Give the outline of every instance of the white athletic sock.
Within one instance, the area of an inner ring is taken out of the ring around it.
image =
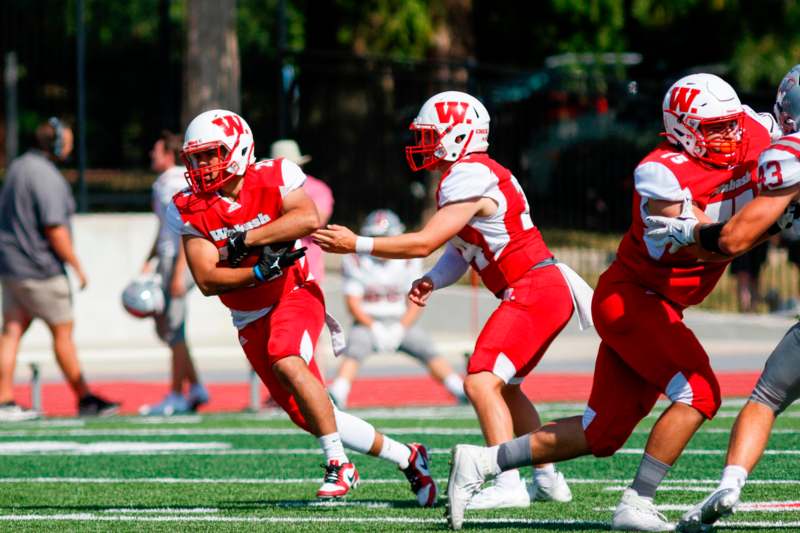
[[[370,424],[362,419],[340,410],[334,407],[334,413],[336,424],[344,444],[347,448],[362,453],[367,454],[371,449],[375,439],[375,428]]]
[[[498,488],[513,489],[518,489],[521,482],[520,474],[518,469],[514,469],[512,470],[504,471],[496,477],[494,483]]]
[[[741,489],[744,485],[748,476],[748,473],[746,469],[737,465],[729,465],[724,468],[718,489],[734,488]]]
[[[343,378],[337,377],[329,387],[329,393],[335,398],[337,402],[342,403],[346,403],[349,393],[351,389],[351,382]]]
[[[341,438],[338,432],[333,433],[321,436],[318,440],[326,457],[328,463],[336,459],[341,464],[349,462],[344,450]]]
[[[444,378],[443,383],[447,390],[454,396],[460,400],[465,398],[463,379],[456,373],[452,373]]]
[[[534,479],[539,480],[547,479],[551,478],[555,476],[556,470],[554,465],[551,463],[545,465],[541,467],[533,467],[533,473]]]
[[[409,462],[411,451],[407,446],[392,439],[385,435],[383,435],[383,444],[378,457],[388,460],[398,465],[399,469],[405,469],[409,466]]]
[[[498,445],[485,448],[488,456],[488,460],[490,467],[491,473],[496,476],[498,476],[503,472],[498,464],[498,454],[500,446]]]

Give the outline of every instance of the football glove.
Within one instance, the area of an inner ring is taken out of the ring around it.
[[[687,196],[683,199],[682,211],[678,217],[651,216],[646,217],[645,221],[647,228],[645,232],[645,238],[649,240],[657,247],[664,247],[670,243],[670,253],[674,254],[681,248],[695,243],[694,230],[698,222],[694,212],[691,197]]]
[[[238,267],[242,260],[247,256],[250,251],[249,247],[245,245],[245,238],[248,232],[246,231],[233,231],[228,234],[228,241],[226,245],[227,256],[227,260],[230,266],[234,267]]]
[[[298,259],[304,256],[307,248],[303,247],[296,250],[292,250],[293,243],[282,242],[264,246],[261,253],[261,257],[253,268],[254,275],[259,282],[266,282],[271,281],[283,275],[283,268],[290,266],[295,263]]]
[[[387,324],[375,320],[370,327],[373,339],[373,345],[376,350],[380,352],[396,352],[405,334],[405,328],[398,322]]]

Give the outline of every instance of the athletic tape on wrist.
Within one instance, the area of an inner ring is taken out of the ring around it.
[[[356,253],[366,254],[370,254],[372,252],[374,245],[374,238],[370,237],[361,236],[357,236],[355,245],[355,249]]]

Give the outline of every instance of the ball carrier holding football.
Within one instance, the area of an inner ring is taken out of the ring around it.
[[[436,196],[438,211],[420,231],[385,237],[358,236],[343,226],[331,225],[313,235],[325,251],[340,253],[369,253],[378,257],[399,259],[425,257],[447,242],[444,253],[433,269],[414,283],[408,295],[413,303],[424,306],[433,291],[455,283],[471,265],[489,290],[502,301],[479,335],[468,365],[464,389],[475,409],[487,444],[493,445],[541,427],[540,417],[520,386],[577,308],[584,327],[590,323],[588,308],[592,290],[574,271],[556,261],[532,220],[526,196],[513,174],[487,155],[490,116],[481,102],[471,95],[453,90],[435,95],[425,102],[410,127],[416,138],[416,144],[406,148],[407,161],[412,170],[430,169],[442,173]],[[470,509],[527,507],[532,500],[570,501],[572,496],[563,476],[550,464],[540,464],[534,471],[534,481],[530,495],[517,470],[506,472],[468,502]]]
[[[404,472],[420,505],[430,506],[436,502],[436,488],[428,469],[427,450],[420,444],[405,445],[386,437],[365,421],[333,408],[312,354],[324,324],[328,324],[336,341],[338,325],[326,315],[322,291],[311,275],[303,256],[304,248],[296,249],[295,241],[316,231],[319,223],[315,205],[301,188],[306,176],[296,164],[284,159],[255,162],[253,134],[244,119],[231,111],[213,110],[199,114],[187,127],[182,151],[190,187],[176,194],[169,209],[169,222],[182,236],[187,262],[203,295],[218,295],[231,312],[243,351],[272,396],[298,426],[318,437],[326,458],[326,474],[317,496],[324,499],[344,496],[359,480],[358,472],[345,453],[344,447],[393,461]]]

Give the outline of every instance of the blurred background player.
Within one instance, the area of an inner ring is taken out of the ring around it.
[[[727,222],[714,224],[702,223],[695,218],[648,217],[648,238],[663,240],[676,248],[695,244],[706,250],[728,257],[746,251],[768,237],[789,228],[800,215],[800,93],[800,65],[796,65],[785,75],[778,89],[774,112],[784,135],[760,154],[758,168],[761,193]],[[749,474],[756,466],[766,448],[775,419],[791,404],[800,397],[800,322],[791,327],[769,357],[752,393],[732,428],[725,466],[718,488],[683,516],[676,529],[686,533],[708,532],[719,518],[732,512],[739,501],[741,491]]]
[[[65,378],[78,399],[78,415],[112,415],[120,405],[91,393],[82,374],[73,337],[74,320],[71,288],[64,265],[69,265],[77,276],[80,289],[87,287],[87,277],[74,250],[70,222],[76,208],[70,186],[55,165],[68,159],[73,147],[73,130],[54,117],[36,127],[35,147],[13,161],[8,169],[0,196],[0,275],[3,297],[3,329],[0,338],[0,420],[21,420],[35,417],[37,413],[18,407],[13,398],[13,375],[20,341],[34,318],[41,318],[52,333],[54,355]]]
[[[482,329],[468,363],[465,392],[474,407],[486,442],[493,445],[542,426],[539,414],[520,386],[578,307],[583,325],[588,325],[591,290],[577,274],[554,258],[532,220],[527,198],[513,174],[488,156],[490,114],[479,100],[464,92],[448,91],[434,95],[425,102],[410,127],[415,136],[415,144],[406,148],[407,162],[413,171],[428,169],[442,173],[437,192],[437,211],[420,231],[385,237],[358,236],[343,226],[331,225],[314,233],[324,250],[339,253],[358,252],[388,258],[426,257],[446,243],[446,250],[431,271],[415,282],[409,294],[412,303],[423,306],[434,290],[453,284],[472,266],[485,285],[501,302]],[[517,470],[508,471],[471,498],[470,509],[529,507],[531,499],[569,501],[573,497],[562,474],[551,464],[536,464],[532,487],[529,491]],[[573,285],[578,296],[573,304]]]
[[[418,258],[391,260],[383,259],[364,254],[353,254],[342,257],[343,287],[347,307],[354,321],[336,378],[329,387],[329,393],[339,408],[345,408],[350,390],[359,368],[366,357],[374,352],[391,353],[399,350],[417,359],[428,367],[431,376],[444,385],[460,404],[466,401],[461,377],[455,373],[446,359],[436,353],[432,340],[426,331],[416,324],[422,310],[418,305],[409,302],[406,296],[413,281],[422,276],[422,260]],[[381,209],[368,213],[359,234],[371,237],[382,237],[402,234],[406,227],[392,210]]]
[[[755,312],[762,298],[760,288],[760,274],[767,259],[769,248],[769,242],[765,241],[748,252],[733,259],[730,268],[730,273],[736,278],[738,311],[743,312]]]
[[[376,431],[371,424],[333,407],[313,355],[324,323],[329,325],[335,345],[344,347],[339,324],[326,314],[322,291],[309,272],[303,248],[295,249],[297,240],[312,233],[319,225],[316,208],[301,186],[307,177],[297,165],[286,159],[255,161],[253,133],[242,117],[228,110],[209,110],[195,117],[187,127],[182,151],[191,188],[175,196],[167,214],[170,225],[181,233],[188,263],[198,287],[204,295],[217,295],[230,310],[243,351],[273,398],[298,426],[317,437],[325,457],[325,475],[317,496],[323,499],[344,497],[358,482],[358,472],[344,451],[345,447],[391,461],[405,474],[420,506],[432,506],[436,500],[436,486],[429,473],[426,447],[415,443],[404,445]]]
[[[583,416],[561,419],[529,435],[490,449],[465,446],[456,447],[449,491],[451,526],[460,529],[470,493],[477,491],[484,476],[534,462],[565,460],[591,453],[598,457],[612,456],[627,440],[638,423],[651,412],[661,393],[672,401],[651,430],[640,465],[631,485],[625,489],[614,513],[611,527],[621,530],[665,531],[673,528],[652,502],[658,487],[700,425],[715,415],[721,403],[719,385],[703,346],[683,321],[683,309],[701,303],[716,285],[731,259],[692,249],[667,251],[667,241],[645,237],[645,218],[651,215],[696,217],[706,221],[727,220],[757,194],[756,162],[759,154],[779,131],[773,118],[742,105],[734,89],[719,77],[705,73],[686,76],[674,82],[661,101],[666,139],[636,166],[632,224],[619,246],[615,262],[600,276],[591,306],[594,323],[601,338],[589,401]],[[476,463],[489,469],[475,468]]]
[[[185,337],[185,325],[187,309],[186,294],[194,285],[186,260],[180,237],[169,225],[166,219],[166,213],[174,195],[187,186],[184,165],[178,165],[182,148],[182,140],[180,136],[164,130],[150,151],[151,169],[159,174],[152,186],[152,208],[158,219],[158,227],[154,242],[141,270],[142,275],[153,273],[153,259],[157,259],[157,271],[164,297],[164,308],[154,318],[158,337],[169,346],[171,353],[171,390],[160,403],[153,405],[144,405],[139,409],[142,415],[169,415],[191,412],[209,401],[208,391],[200,382]],[[184,395],[184,386],[189,388]]]

